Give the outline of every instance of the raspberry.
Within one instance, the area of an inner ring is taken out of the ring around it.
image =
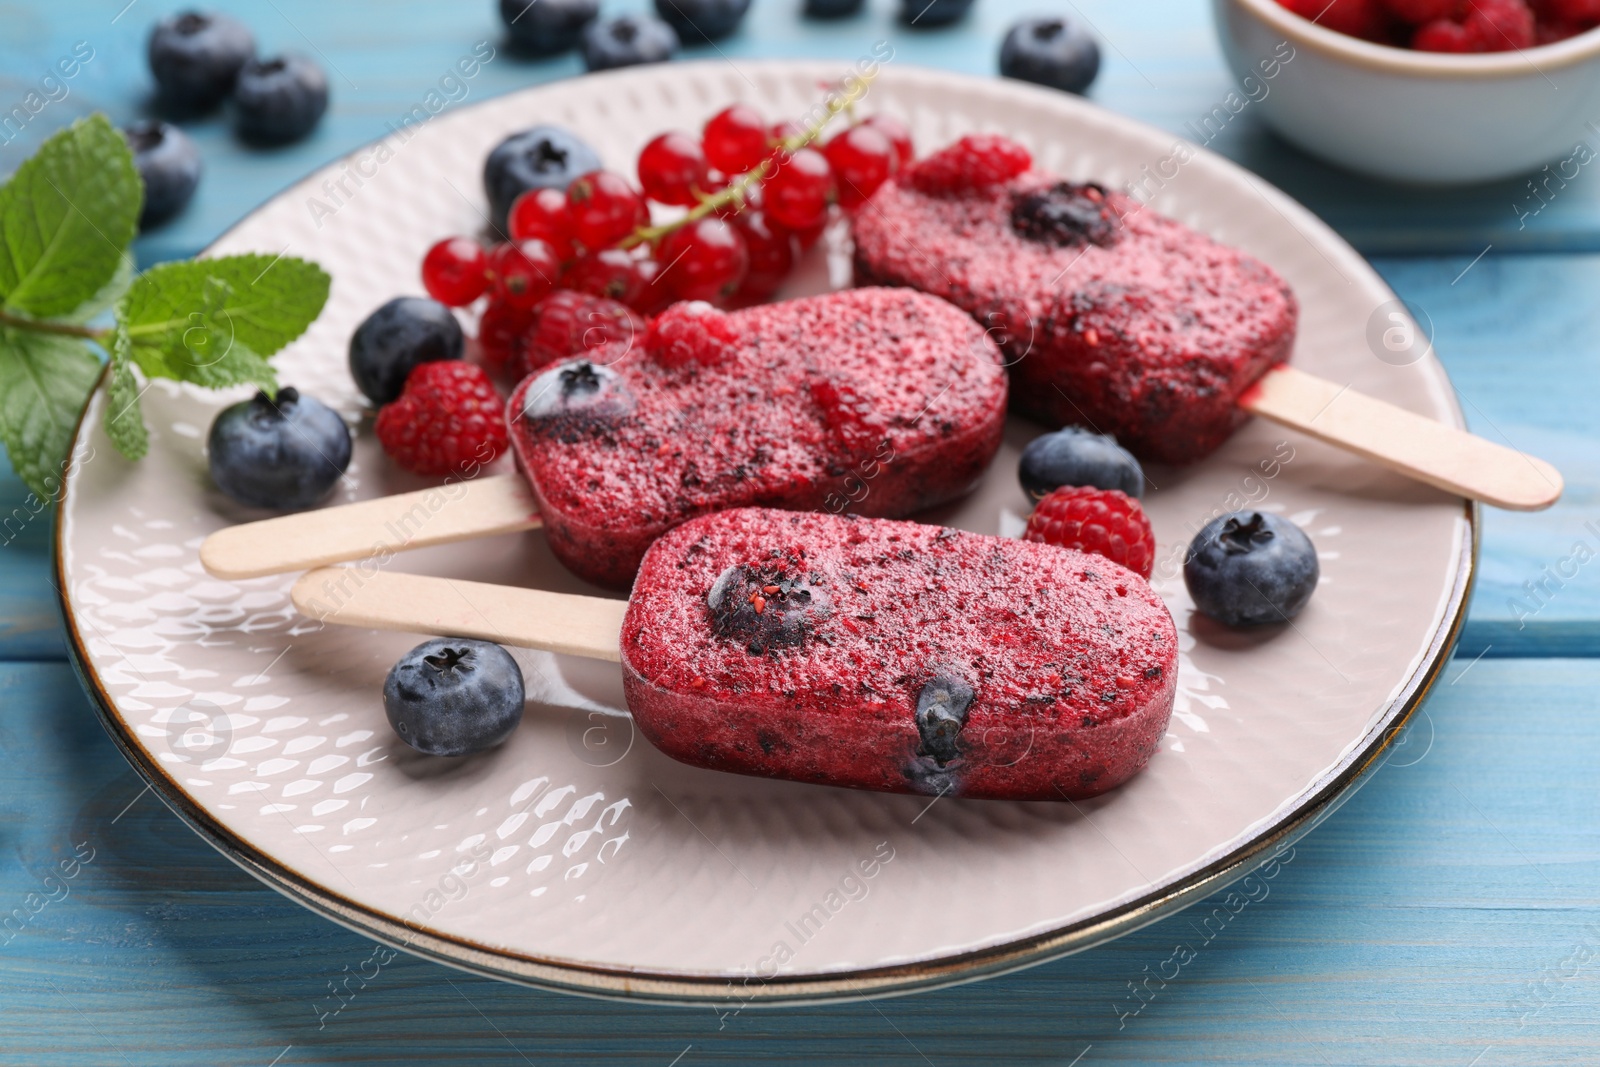
[[[536,323],[528,335],[519,372],[523,376],[545,365],[604,347],[616,346],[616,352],[593,357],[597,363],[612,363],[631,347],[636,336],[643,332],[645,324],[631,309],[617,301],[568,290],[558,290],[535,307]]]
[[[1464,26],[1447,19],[1440,19],[1425,24],[1418,28],[1412,39],[1411,45],[1413,49],[1425,51],[1445,53],[1466,53],[1473,50]]]
[[[1329,30],[1369,40],[1385,40],[1387,28],[1386,12],[1377,0],[1278,0],[1281,5]]]
[[[1568,39],[1593,27],[1591,23],[1574,23],[1563,21],[1549,21],[1541,19],[1536,22],[1536,44],[1541,45],[1554,43]]]
[[[1586,24],[1600,21],[1600,0],[1544,0],[1534,5],[1542,17],[1551,20]]]
[[[822,411],[826,423],[833,432],[844,456],[852,461],[869,455],[879,448],[888,437],[887,430],[876,415],[877,405],[872,397],[865,395],[851,382],[820,378],[811,385],[812,397]]]
[[[485,371],[479,366],[459,361],[437,361],[420,365],[409,375],[400,398],[381,408],[375,423],[376,434],[386,453],[403,469],[422,475],[457,474],[468,478],[498,457],[508,444],[504,404]]]
[[[1534,14],[1523,0],[1472,0],[1463,23],[1473,51],[1490,52],[1514,50],[1532,47],[1535,42]]]
[[[910,183],[919,191],[936,196],[955,195],[1003,183],[1028,170],[1032,161],[1028,150],[1014,141],[999,135],[978,134],[966,136],[914,165],[909,174]]]
[[[1156,544],[1151,526],[1139,503],[1118,490],[1103,490],[1090,487],[1063,487],[1055,490],[1041,500],[1028,520],[1024,539],[1099,554],[1128,568],[1148,580],[1152,571]]]
[[[667,309],[653,321],[645,336],[644,347],[657,362],[667,366],[684,366],[690,364],[713,365],[729,357],[738,339],[737,329],[725,314],[704,301],[687,301],[678,303]]]
[[[1466,13],[1461,23],[1443,19],[1430,22],[1420,27],[1413,38],[1413,47],[1420,50],[1443,52],[1500,52],[1532,47],[1536,42],[1536,28],[1533,12],[1523,0],[1474,0],[1466,6]]]
[[[1440,19],[1449,19],[1458,15],[1464,0],[1381,0],[1390,13],[1408,23],[1418,25]]]

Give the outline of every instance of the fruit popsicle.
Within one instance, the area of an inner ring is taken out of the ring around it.
[[[622,662],[625,697],[641,733],[666,755],[701,768],[887,792],[1019,800],[1075,800],[1106,792],[1137,774],[1155,753],[1172,713],[1177,675],[1177,635],[1170,612],[1143,579],[1110,560],[1068,549],[899,521],[751,508],[695,517],[666,534],[648,551],[626,608],[616,601],[383,572],[342,584],[343,568],[312,571],[293,590],[300,611],[328,622],[486,639]]]
[[[533,491],[554,554],[579,576],[607,586],[626,589],[649,545],[666,530],[701,513],[748,505],[898,517],[956,498],[971,489],[997,451],[1002,435],[1007,386],[995,347],[978,325],[945,301],[903,289],[860,289],[723,313],[704,305],[680,304],[667,311],[633,345],[616,344],[545,369],[521,383],[508,406],[513,448]]]
[[[1000,447],[1008,383],[992,340],[960,310],[938,299],[902,288],[838,292],[730,313],[695,304],[676,304],[640,334],[542,369],[519,385],[508,406],[511,442],[523,474],[488,477],[229,527],[208,536],[199,553],[208,573],[227,579],[255,577],[544,526],[556,556],[582,578],[626,590],[650,542],[679,521],[719,508],[754,505],[900,516],[959,497],[975,484]]]
[[[1013,382],[1012,402],[1018,411],[1053,426],[1080,424],[1111,435],[1141,458],[1170,463],[1190,463],[1214,451],[1248,416],[1238,400],[1269,369],[1288,360],[1297,326],[1297,302],[1285,282],[1266,265],[1100,185],[1068,183],[1032,166],[1021,147],[994,136],[1005,148],[989,157],[1015,161],[974,179],[959,168],[945,176],[968,142],[959,142],[914,167],[908,179],[888,181],[854,220],[856,278],[859,283],[904,285],[946,298],[967,311],[1001,341]]]
[[[1016,799],[1076,799],[1101,793],[1131,778],[1154,754],[1173,710],[1177,665],[1176,630],[1166,606],[1141,578],[1107,559],[1066,549],[909,523],[750,509],[699,518],[671,532],[652,548],[637,579],[621,633],[625,692],[639,728],[660,750],[686,763],[718,770],[883,791]]]

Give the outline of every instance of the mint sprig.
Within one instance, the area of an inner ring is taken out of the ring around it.
[[[104,369],[96,345],[106,355],[108,400],[102,425],[115,448],[131,460],[147,453],[149,437],[140,409],[141,379],[168,378],[215,389],[250,383],[273,389],[277,381],[269,358],[302,334],[320,313],[329,293],[330,277],[314,263],[287,256],[242,255],[163,264],[137,275],[128,248],[134,236],[143,194],[127,143],[104,116],[95,114],[53,135],[0,189],[0,436],[13,468],[34,493],[45,499],[57,492],[77,418]],[[110,311],[115,319],[110,327],[88,325]]]

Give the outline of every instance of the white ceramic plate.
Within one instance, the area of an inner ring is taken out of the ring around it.
[[[252,517],[209,487],[203,432],[229,398],[159,382],[145,394],[152,453],[137,465],[120,460],[99,433],[100,395],[89,409],[59,511],[58,565],[74,655],[114,737],[167,801],[226,854],[292,896],[369,935],[484,973],[575,991],[678,1000],[777,1001],[856,996],[958,981],[1073,951],[1142,923],[1247,870],[1359,780],[1427,688],[1455,637],[1473,564],[1472,512],[1459,501],[1258,421],[1194,469],[1154,470],[1147,504],[1163,551],[1155,585],[1178,619],[1183,651],[1178,706],[1160,753],[1134,782],[1088,804],[999,803],[888,796],[729,776],[678,766],[633,737],[614,666],[521,652],[532,701],[523,727],[501,750],[456,762],[420,757],[391,737],[381,706],[381,679],[413,636],[315,628],[288,604],[292,576],[233,583],[208,578],[196,558],[207,533]],[[481,225],[480,160],[502,135],[540,120],[567,124],[590,138],[610,165],[626,171],[645,139],[668,127],[694,128],[730,100],[751,100],[772,117],[802,115],[845,70],[820,63],[706,63],[643,68],[544,86],[439,117],[380,152],[367,148],[277,197],[224,236],[214,252],[281,251],[317,259],[335,278],[328,310],[279,360],[283,379],[339,407],[360,430],[342,501],[416,487],[383,461],[344,363],[347,336],[368,311],[394,294],[418,291],[417,262],[432,240]],[[1297,365],[1459,426],[1448,378],[1432,356],[1404,367],[1376,359],[1364,337],[1371,314],[1394,295],[1353,251],[1304,209],[1231,164],[1201,152],[1155,191],[1154,206],[1261,257],[1290,280],[1303,306]],[[1064,94],[890,65],[863,106],[907,118],[924,150],[977,127],[1011,133],[1062,174],[1121,185],[1174,156],[1174,139]],[[1233,634],[1194,618],[1172,556],[1211,514],[1252,503],[1290,516],[1309,530],[1322,554],[1323,582],[1292,627]],[[392,567],[456,577],[589,592],[554,562],[537,532],[405,554]],[[988,533],[1018,533],[1027,507],[1014,478],[1017,450],[1037,430],[1016,422],[988,480],[971,499],[930,519]],[[829,263],[817,262],[797,289],[827,285]]]

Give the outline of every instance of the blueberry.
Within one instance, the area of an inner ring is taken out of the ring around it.
[[[903,0],[899,18],[904,24],[921,28],[934,28],[948,25],[965,18],[974,0]]]
[[[464,349],[464,334],[453,313],[442,303],[423,297],[397,297],[378,308],[353,332],[349,345],[349,364],[352,375],[360,391],[377,405],[387,404],[399,397],[412,370],[426,361],[461,359]]]
[[[387,674],[383,694],[386,715],[397,735],[414,749],[435,756],[463,756],[488,749],[505,741],[518,726],[524,712],[525,692],[522,672],[510,654],[499,645],[479,640],[440,638],[424,642],[403,656]]]
[[[545,188],[565,189],[573,180],[602,166],[599,156],[591,147],[567,129],[551,125],[542,125],[508,136],[492,150],[485,161],[483,180],[495,229],[504,233],[508,212],[517,198],[529,190]]]
[[[939,672],[924,685],[918,695],[915,720],[920,736],[919,756],[931,758],[942,767],[960,758],[959,736],[966,723],[968,712],[975,695],[973,686],[951,672]]]
[[[636,400],[631,391],[615,370],[580,359],[555,364],[527,386],[521,414],[536,432],[570,443],[606,428],[633,410]]]
[[[599,0],[500,0],[500,13],[513,49],[529,56],[550,56],[570,51],[577,46],[584,28],[598,16]]]
[[[144,201],[139,223],[142,230],[165,221],[180,212],[188,203],[197,188],[202,172],[202,160],[195,142],[176,126],[160,121],[141,121],[123,131],[134,157],[134,163],[144,188]]]
[[[815,627],[831,613],[829,600],[812,577],[797,577],[748,565],[737,564],[723,571],[706,595],[713,634],[721,638],[743,644],[750,655],[760,655],[774,649],[798,647]]]
[[[658,15],[674,29],[681,40],[691,43],[720,40],[735,32],[750,6],[751,0],[655,0],[655,8]]]
[[[274,399],[264,392],[221,411],[213,422],[208,435],[208,464],[213,481],[228,497],[249,506],[284,510],[306,509],[325,497],[345,471],[352,455],[351,435],[344,421],[331,408],[291,387],[283,387]]]
[[[1099,434],[1077,427],[1067,428],[1037,437],[1025,448],[1019,463],[1019,479],[1025,492],[1036,502],[1061,486],[1090,486],[1101,489],[1119,490],[1131,497],[1142,497],[1144,477],[1140,463],[1110,436]]]
[[[581,43],[581,51],[587,71],[595,71],[668,61],[677,53],[681,41],[671,25],[658,19],[641,16],[623,16],[591,23],[584,31]]]
[[[1060,182],[1052,186],[1020,195],[1013,202],[1010,218],[1013,230],[1022,237],[1043,243],[1066,247],[1087,244],[1110,248],[1120,235],[1121,219],[1111,207],[1104,187],[1094,183]]]
[[[1319,577],[1319,562],[1312,542],[1297,525],[1274,514],[1254,511],[1240,511],[1214,519],[1192,540],[1184,568],[1185,585],[1200,612],[1230,626],[1283,622],[1299,613],[1311,597]]]
[[[1000,72],[1003,76],[1081,94],[1094,82],[1100,68],[1100,50],[1097,42],[1088,31],[1076,23],[1060,17],[1024,19],[1013,26],[1003,40],[999,60]]]
[[[289,54],[284,56],[247,63],[240,72],[234,93],[236,130],[243,140],[260,144],[282,144],[302,138],[316,126],[327,109],[329,94],[328,80],[320,66],[304,56]]]
[[[163,103],[170,107],[185,111],[201,111],[215,106],[233,90],[240,70],[255,54],[255,41],[249,29],[241,22],[222,14],[187,11],[164,19],[155,26],[148,41],[148,61]]]
[[[804,0],[802,13],[805,17],[817,19],[831,19],[848,17],[857,14],[863,9],[864,0]]]

